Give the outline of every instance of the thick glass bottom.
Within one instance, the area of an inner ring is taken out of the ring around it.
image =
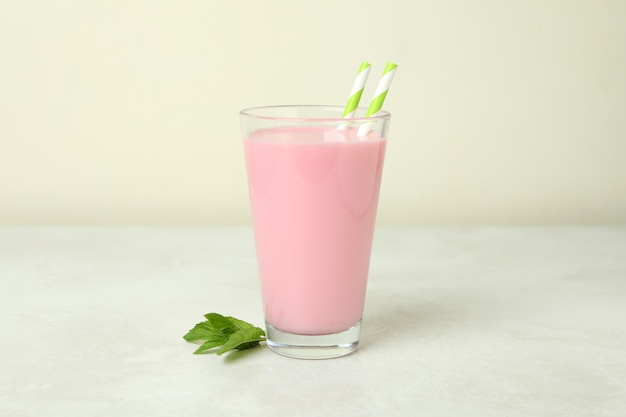
[[[361,324],[360,320],[358,323],[348,329],[338,333],[318,335],[306,335],[289,333],[276,329],[270,324],[266,322],[267,340],[267,344],[271,350],[281,355],[293,358],[302,359],[326,359],[335,358],[347,355],[355,351],[358,347]]]

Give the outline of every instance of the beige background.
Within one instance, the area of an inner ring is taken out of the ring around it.
[[[99,1],[69,0],[24,1],[0,0],[0,225],[81,224],[154,224],[158,225],[249,224],[249,214],[237,110],[254,105],[298,103],[344,104],[360,60],[368,60],[375,66],[364,97],[367,104],[386,60],[392,60],[401,65],[385,107],[394,114],[379,213],[380,224],[626,224],[626,2],[561,0],[511,1],[318,0],[310,3],[293,0],[240,1]]]

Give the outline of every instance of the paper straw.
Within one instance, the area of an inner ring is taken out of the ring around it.
[[[369,74],[371,68],[370,64],[366,62],[362,62],[359,69],[358,73],[351,90],[349,99],[347,103],[342,118],[350,118],[354,117],[364,89],[365,84]]]
[[[391,62],[388,62],[384,70],[381,78],[374,93],[374,97],[371,102],[365,117],[373,116],[376,113],[381,109],[387,94],[392,81],[395,75],[396,71],[397,65]]]
[[[381,109],[396,71],[397,65],[388,61],[376,89],[372,100],[368,109],[365,117],[369,117],[376,114]],[[361,136],[366,134],[372,129],[368,122],[359,128],[358,135]]]
[[[355,116],[369,73],[371,69],[371,65],[367,62],[363,61],[361,64],[356,78],[353,84],[351,92],[342,117],[345,118],[351,118]],[[338,130],[343,131],[350,127],[350,123],[346,122],[338,126]]]

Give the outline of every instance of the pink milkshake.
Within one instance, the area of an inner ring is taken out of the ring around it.
[[[362,316],[378,197],[384,158],[386,139],[358,140],[354,129],[340,133],[333,129],[315,127],[271,128],[256,132],[244,140],[246,161],[265,316],[268,323],[280,330],[300,334],[328,334],[345,330],[358,323]]]
[[[286,107],[251,109],[260,111],[260,115],[242,117],[244,129],[244,146],[260,279],[269,346],[279,353],[295,357],[335,357],[348,353],[357,347],[364,304],[375,220],[386,145],[386,128],[389,117],[388,113],[378,120],[365,119],[346,124],[339,119],[287,117],[278,121],[261,113],[267,109],[279,111],[292,110]],[[357,136],[358,127],[366,123],[373,127],[368,135]],[[305,106],[304,111],[319,110],[314,106]]]

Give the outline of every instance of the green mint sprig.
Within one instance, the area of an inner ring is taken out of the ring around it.
[[[239,350],[244,350],[253,348],[259,346],[261,342],[265,341],[265,331],[247,322],[231,317],[225,316],[215,313],[209,313],[204,315],[206,321],[198,323],[183,337],[187,342],[203,342],[197,350],[192,353],[197,354],[210,353],[214,352],[220,355],[234,349]]]

